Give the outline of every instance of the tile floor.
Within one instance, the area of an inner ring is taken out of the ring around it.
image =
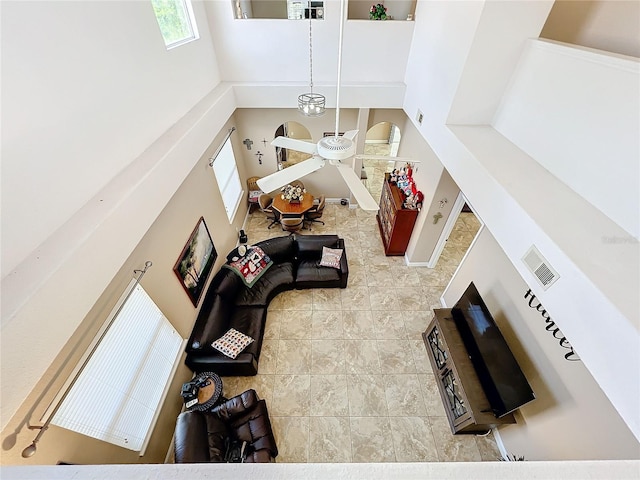
[[[270,305],[257,377],[224,377],[225,395],[232,396],[253,387],[267,402],[279,450],[278,462],[382,462],[493,461],[500,458],[493,437],[452,436],[421,336],[432,316],[431,307],[440,307],[439,298],[480,225],[473,214],[461,214],[436,269],[406,267],[403,257],[388,257],[384,255],[374,213],[332,204],[327,206],[322,219],[326,225],[315,224],[301,234],[337,234],[344,238],[350,269],[348,287],[344,289],[321,289],[285,292],[277,296]],[[265,215],[258,211],[251,214],[245,227],[250,243],[285,234],[277,225],[268,231]]]

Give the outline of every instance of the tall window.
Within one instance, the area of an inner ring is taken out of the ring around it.
[[[196,24],[192,9],[191,0],[151,0],[158,23],[167,48],[170,49],[197,39],[199,38]]]
[[[52,424],[135,451],[139,451],[143,454],[182,351],[183,340],[142,287],[134,281],[126,291],[132,294],[123,296],[85,355],[86,363],[81,362],[71,378],[69,392],[52,419]]]
[[[230,139],[229,137],[213,161],[213,169],[223,200],[226,212],[230,223],[231,223],[241,201],[243,194],[235,157]]]

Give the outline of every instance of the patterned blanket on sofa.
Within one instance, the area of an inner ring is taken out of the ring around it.
[[[273,263],[269,256],[259,247],[254,247],[249,248],[244,256],[235,261],[225,264],[224,267],[229,268],[242,278],[243,282],[249,287],[252,287],[255,282],[264,274]]]

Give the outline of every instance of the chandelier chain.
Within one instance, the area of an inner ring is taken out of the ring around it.
[[[313,70],[312,51],[312,18],[310,8],[309,11],[309,54],[310,76],[310,92],[313,93],[313,78],[312,74]]]

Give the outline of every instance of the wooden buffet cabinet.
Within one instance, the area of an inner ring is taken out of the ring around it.
[[[385,178],[383,186],[377,218],[385,251],[385,255],[390,256],[404,255],[406,251],[414,226],[418,213],[417,209],[403,209],[404,195],[398,187],[389,183],[389,174],[385,174]]]
[[[485,433],[496,425],[517,423],[512,413],[499,418],[494,415],[463,341],[452,317],[450,309],[434,309],[434,317],[427,329],[422,335],[447,415],[451,429],[454,434],[463,433]]]

